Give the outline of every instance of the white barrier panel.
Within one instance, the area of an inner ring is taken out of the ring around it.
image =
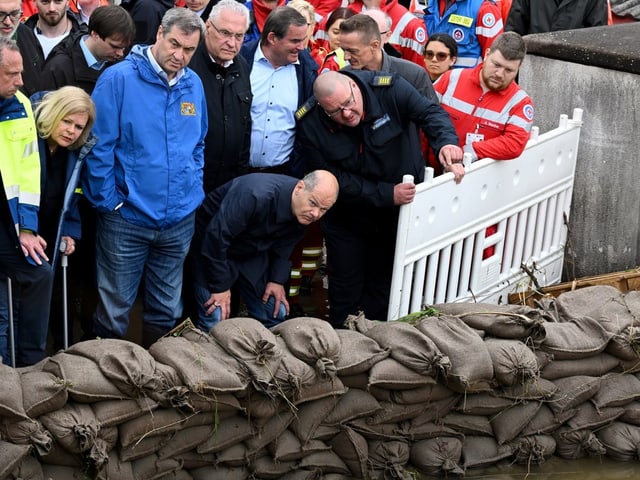
[[[450,172],[434,179],[432,169],[427,169],[427,178],[423,184],[418,185],[415,200],[400,209],[388,319],[392,321],[431,304],[449,302],[473,302],[506,303],[506,295],[530,283],[531,277],[525,270],[532,272],[540,286],[556,283],[561,280],[564,246],[567,235],[566,221],[569,215],[582,115],[582,111],[576,108],[570,121],[566,115],[561,115],[559,128],[539,135],[535,126],[525,151],[518,159],[507,161],[484,159],[468,166],[463,181],[456,185]]]

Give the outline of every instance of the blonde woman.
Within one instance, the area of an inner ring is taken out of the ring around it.
[[[56,264],[60,254],[70,255],[76,250],[76,242],[81,236],[80,216],[77,203],[80,196],[76,191],[79,184],[79,176],[85,158],[98,139],[90,132],[96,116],[94,104],[90,96],[83,90],[77,87],[66,86],[54,91],[34,94],[31,99],[34,107],[34,112],[39,139],[39,150],[41,162],[41,196],[39,212],[39,229],[38,234],[46,244],[45,251],[55,270]],[[61,305],[51,305],[51,328],[56,350],[63,347]],[[54,280],[54,304],[60,301],[61,294],[57,292],[57,280]]]

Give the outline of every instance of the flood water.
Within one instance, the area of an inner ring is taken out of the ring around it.
[[[575,460],[565,460],[555,457],[541,465],[533,465],[529,467],[522,465],[499,464],[490,468],[467,471],[464,479],[483,480],[599,480],[640,479],[640,462],[636,461],[630,462],[617,462],[604,457],[598,457]]]

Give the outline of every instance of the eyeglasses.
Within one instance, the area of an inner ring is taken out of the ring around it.
[[[427,60],[431,60],[435,57],[438,62],[441,62],[447,59],[450,55],[449,53],[439,52],[434,52],[430,50],[426,50],[428,51],[425,51],[425,57]]]
[[[0,12],[0,23],[4,23],[7,18],[8,18],[13,22],[19,21],[22,16],[22,10],[14,10],[16,11],[8,12]]]
[[[245,36],[245,33],[234,33],[227,30],[222,29],[222,30],[217,27],[212,23],[214,22],[209,22],[213,27],[219,35],[226,39],[233,39],[239,42],[243,41]]]
[[[390,32],[392,30],[388,30],[380,32],[380,35],[383,36]]]
[[[349,83],[350,93],[350,98],[345,102],[339,108],[332,112],[327,112],[325,109],[325,113],[330,119],[341,113],[347,110],[352,110],[355,104],[355,98],[351,83]]]

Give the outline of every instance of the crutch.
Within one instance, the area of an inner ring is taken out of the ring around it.
[[[67,276],[68,256],[64,254],[67,245],[65,240],[61,240],[59,249],[61,256],[60,263],[62,268],[63,296],[63,343],[65,351],[68,347],[68,316],[67,293]]]
[[[14,326],[14,318],[12,295],[12,284],[11,278],[7,277],[8,308],[9,323],[8,328],[9,343],[11,355],[11,364],[14,369],[16,365],[15,356],[15,349]]]

